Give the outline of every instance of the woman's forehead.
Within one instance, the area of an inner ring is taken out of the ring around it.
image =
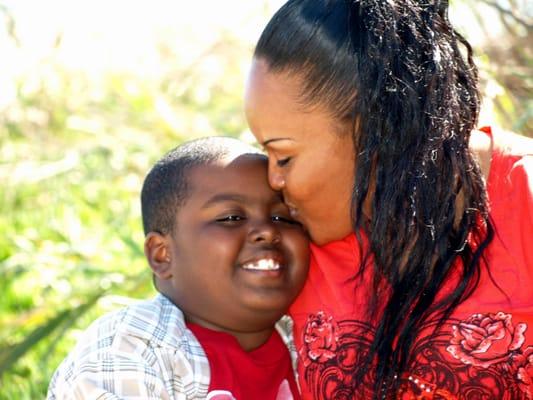
[[[293,74],[270,72],[265,61],[256,60],[252,66],[245,96],[245,110],[250,129],[262,146],[280,139],[294,140],[299,139],[311,139],[316,136],[317,131],[330,132],[336,123],[330,112],[318,105],[303,107],[300,95],[300,79]]]
[[[301,107],[300,99],[301,87],[301,81],[296,74],[291,74],[284,72],[272,72],[269,68],[267,62],[261,59],[254,59],[250,70],[246,87],[245,98],[245,107],[251,111],[266,105],[271,107],[276,106],[292,111],[299,111]]]

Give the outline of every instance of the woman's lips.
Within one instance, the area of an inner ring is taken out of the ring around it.
[[[292,218],[298,220],[298,210],[296,208],[289,206],[288,205],[290,215]]]
[[[292,218],[297,219],[298,211],[298,209],[285,198],[284,201],[289,210],[289,212]]]
[[[303,220],[302,221],[301,215],[298,209],[290,204],[286,203],[287,207],[288,207],[291,218],[300,223],[305,232],[308,234],[308,230],[306,225]]]
[[[298,209],[294,206],[288,203],[286,203],[287,207],[288,207],[290,216],[295,220],[301,223],[302,223],[301,219],[300,218],[300,213]]]

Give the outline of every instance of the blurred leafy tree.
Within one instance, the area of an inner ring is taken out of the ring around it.
[[[34,68],[12,74],[0,98],[0,208],[4,211],[0,215],[0,294],[0,399],[43,399],[51,374],[74,343],[81,330],[99,315],[131,302],[130,297],[145,298],[154,293],[142,250],[143,237],[140,217],[139,194],[144,176],[154,161],[171,148],[188,138],[218,134],[239,136],[245,128],[241,105],[244,60],[249,59],[250,45],[224,30],[201,49],[196,57],[183,58],[170,39],[161,39],[156,49],[160,67],[155,76],[146,76],[127,70],[98,73],[64,66],[61,57],[64,36],[59,32],[49,50]],[[19,38],[15,17],[6,6],[0,6],[0,16],[5,18],[0,40],[6,39],[14,50],[22,49],[26,43]]]
[[[526,0],[464,0],[452,2],[452,6],[468,9],[470,16],[462,21],[462,28],[468,38],[470,34],[479,38],[475,41],[477,57],[477,62],[481,72],[481,80],[484,98],[484,113],[487,120],[493,119],[499,126],[533,137],[533,2]]]

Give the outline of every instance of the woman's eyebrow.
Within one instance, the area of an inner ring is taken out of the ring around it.
[[[288,140],[292,141],[295,140],[291,138],[287,138],[281,137],[283,138],[275,138],[269,139],[263,142],[262,144],[263,146],[267,146],[272,143],[282,141]]]

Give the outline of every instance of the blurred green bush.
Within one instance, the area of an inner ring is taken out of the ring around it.
[[[129,303],[131,297],[145,298],[154,294],[149,271],[144,260],[139,198],[142,182],[151,165],[166,152],[186,139],[215,134],[238,136],[246,129],[241,106],[244,75],[244,61],[250,57],[250,45],[226,32],[219,33],[215,41],[208,42],[195,58],[180,59],[168,42],[157,43],[163,72],[156,76],[141,76],[125,71],[106,71],[95,77],[92,72],[65,67],[60,60],[60,52],[52,48],[37,67],[17,76],[13,83],[14,96],[0,116],[0,231],[0,399],[43,399],[51,374],[75,342],[78,334],[99,315]],[[10,40],[18,47],[15,20]]]

